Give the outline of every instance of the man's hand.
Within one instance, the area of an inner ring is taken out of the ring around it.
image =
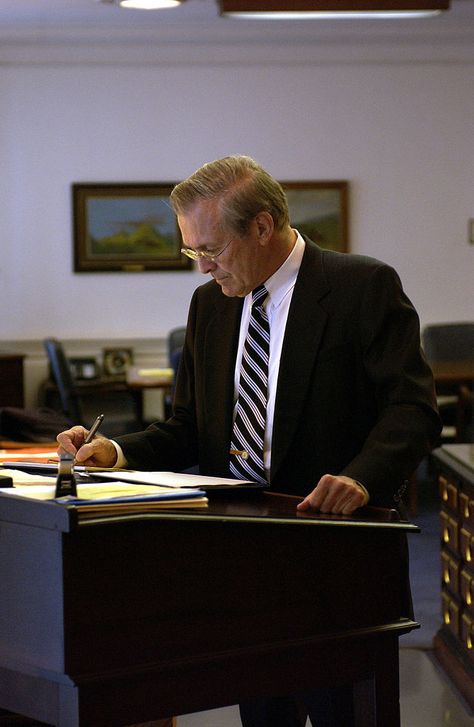
[[[84,441],[87,435],[87,430],[81,426],[75,426],[70,429],[62,432],[56,437],[59,444],[58,450],[58,454],[67,453],[73,455],[79,464],[88,466],[105,467],[113,467],[117,460],[117,451],[113,443],[108,439],[97,434],[90,443],[84,445]]]
[[[358,508],[366,504],[368,500],[368,496],[364,489],[354,480],[345,476],[334,476],[326,473],[320,480],[316,487],[297,507],[298,511],[303,511],[313,509],[326,513],[350,515]]]

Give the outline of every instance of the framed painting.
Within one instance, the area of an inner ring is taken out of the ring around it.
[[[95,272],[118,271],[136,272],[159,270],[187,270],[192,268],[192,261],[180,253],[182,241],[175,215],[169,203],[169,196],[174,184],[144,184],[74,183],[72,187],[74,253],[74,272]]]
[[[349,228],[348,215],[348,181],[308,181],[306,182],[281,182],[288,199],[291,225],[306,235],[321,247],[335,251],[348,252],[349,248],[348,232]]]

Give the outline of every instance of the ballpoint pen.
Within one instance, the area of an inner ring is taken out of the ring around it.
[[[99,414],[87,434],[81,447],[91,442],[93,438],[98,430],[104,418],[104,414]],[[74,455],[73,462],[73,467],[76,463],[76,458]]]
[[[99,414],[94,422],[87,435],[83,443],[83,445],[90,443],[98,430],[104,418],[104,414]]]

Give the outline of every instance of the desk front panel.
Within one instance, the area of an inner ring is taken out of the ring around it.
[[[259,644],[311,638],[331,632],[344,634],[356,629],[375,628],[410,616],[404,601],[403,534],[387,531],[374,535],[374,531],[324,527],[290,527],[281,524],[159,521],[86,528],[64,536],[64,607],[66,671],[78,675],[134,665],[206,658],[210,652],[252,649]]]

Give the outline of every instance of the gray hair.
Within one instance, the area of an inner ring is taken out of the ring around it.
[[[198,201],[218,199],[220,214],[220,223],[224,229],[245,236],[248,232],[251,222],[259,212],[266,211],[271,214],[276,229],[280,231],[290,224],[287,199],[281,185],[254,160],[249,156],[233,155],[205,164],[185,180],[175,186],[169,198],[176,214],[185,215]]]

